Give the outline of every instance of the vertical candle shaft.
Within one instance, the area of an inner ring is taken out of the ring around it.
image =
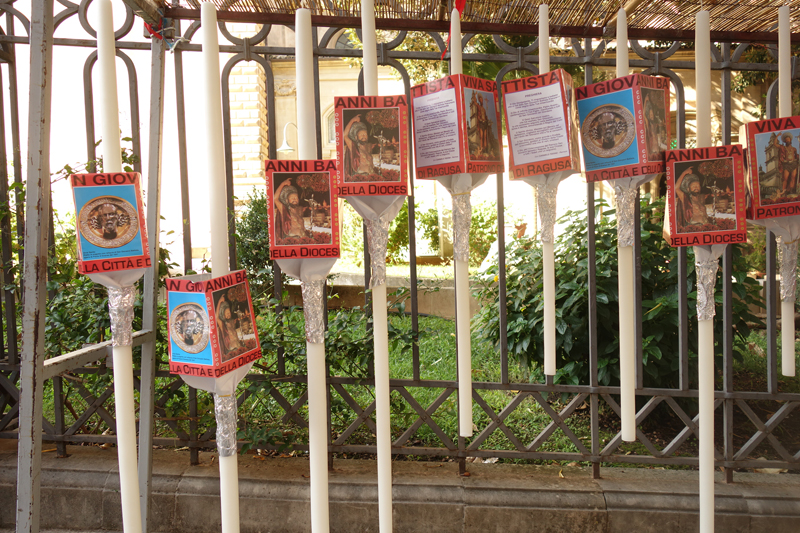
[[[629,75],[628,33],[626,12],[623,8],[618,11],[616,34],[617,47],[616,68],[616,77],[623,77]]]
[[[212,2],[205,2],[201,4],[203,110],[206,166],[210,204],[209,215],[211,234],[212,266],[212,276],[217,277],[227,275],[230,271],[228,256],[228,225],[226,175],[223,136],[219,52],[216,9]]]
[[[108,172],[122,172],[119,118],[117,92],[115,42],[113,22],[112,4],[110,0],[99,0],[97,4],[97,47],[98,56],[97,63],[98,69],[100,110],[98,114],[101,138],[100,150],[103,155],[103,171]]]
[[[551,242],[542,242],[543,254],[542,260],[543,264],[544,322],[544,345],[545,349],[544,366],[544,371],[545,375],[554,376],[556,372],[556,322],[555,297],[554,244]]]
[[[309,9],[297,9],[296,14],[295,34],[296,62],[297,109],[298,141],[298,157],[302,160],[316,159],[317,155],[316,144],[316,122],[315,85],[313,65],[313,35],[311,23],[311,13]]]
[[[324,344],[307,342],[308,394],[309,416],[310,497],[311,513],[311,527],[312,533],[323,533],[329,531],[328,478],[328,465],[327,394],[325,356]]]
[[[539,32],[538,36],[539,42],[539,71],[541,75],[550,71],[549,40],[549,9],[547,4],[540,4],[539,9]]]
[[[778,67],[779,73],[778,78],[779,88],[778,98],[779,114],[779,118],[786,118],[792,116],[791,65],[791,41],[790,10],[789,6],[781,6],[778,11],[779,17],[778,46]]]
[[[375,23],[374,0],[361,0],[362,43],[363,45],[363,60],[364,94],[368,96],[378,96],[377,56],[377,47]]]
[[[373,302],[373,313],[374,347],[375,352],[374,361],[376,406],[377,446],[379,525],[381,533],[387,533],[392,531],[392,483],[391,447],[390,401],[390,380],[388,346],[388,326],[386,285],[382,284],[372,288]]]
[[[695,50],[696,60],[696,84],[697,148],[711,146],[711,122],[709,118],[711,114],[711,95],[710,20],[708,11],[701,11],[697,13],[696,28]]]
[[[623,441],[632,442],[636,440],[636,420],[635,385],[635,344],[634,323],[635,319],[633,289],[633,247],[629,246],[618,247],[619,329],[620,355],[620,393],[622,436]]]
[[[138,533],[142,531],[137,464],[137,453],[133,375],[132,370],[133,366],[131,346],[114,346],[112,353],[114,365],[113,371],[114,377],[115,405],[118,460],[119,464],[120,486],[124,533]]]
[[[458,371],[459,393],[459,431],[461,437],[469,437],[473,436],[472,419],[472,373],[470,328],[469,281],[468,262],[455,258],[455,270],[456,308]]]
[[[699,456],[700,470],[699,474],[700,522],[700,533],[713,533],[715,520],[714,511],[714,400],[714,343],[713,320],[699,320],[698,325],[699,344],[698,348],[699,398],[699,422],[700,443]]]
[[[781,366],[781,371],[784,376],[791,377],[796,376],[795,349],[795,325],[794,321],[795,301],[781,301],[781,338],[782,342],[781,351],[782,355]]]
[[[455,75],[464,73],[463,72],[461,41],[461,34],[460,15],[457,9],[454,8],[451,13],[450,40],[450,74]]]

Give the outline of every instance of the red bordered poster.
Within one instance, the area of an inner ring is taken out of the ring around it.
[[[78,267],[80,273],[87,274],[146,268],[151,265],[140,186],[140,173],[115,173],[73,174],[70,178],[76,209],[76,229],[79,260]]]
[[[266,174],[270,252],[270,259],[311,258],[338,258],[340,254],[338,199],[335,180],[337,171],[336,160],[267,160],[265,164]]]
[[[800,215],[800,159],[798,155],[800,147],[800,117],[794,117],[766,120],[749,123],[743,126],[743,134],[739,134],[747,148],[749,175],[747,183],[750,195],[747,215],[749,219],[758,220],[789,216]]]
[[[407,100],[404,95],[392,96],[335,97],[335,120],[338,169],[337,183],[339,196],[408,195],[408,121]]]
[[[166,279],[170,365],[170,373],[217,378],[262,357],[255,322],[255,316],[245,270],[239,270],[228,275],[204,281],[193,281],[182,278]]]
[[[669,214],[669,241],[672,246],[688,246],[746,242],[746,195],[743,148],[740,144],[696,149],[666,151],[667,183],[667,198]]]
[[[576,93],[586,175],[589,182],[656,174],[664,172],[664,152],[668,147],[670,139],[669,102],[669,79],[661,77],[654,77],[635,74],[577,88]]]
[[[503,93],[503,108],[508,138],[511,179],[515,179],[567,170],[580,171],[577,109],[573,94],[573,84],[571,76],[561,68],[544,74],[504,81],[502,85]]]
[[[504,172],[503,153],[500,130],[500,111],[497,96],[497,85],[493,81],[462,75],[454,75],[413,87],[411,91],[416,177],[426,179],[461,173],[495,173]]]

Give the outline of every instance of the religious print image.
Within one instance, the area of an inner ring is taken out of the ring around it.
[[[273,178],[275,212],[274,216],[275,244],[281,246],[318,245],[333,244],[332,230],[330,176],[326,173],[274,173]]]
[[[180,349],[189,354],[197,354],[201,352],[208,346],[209,336],[209,319],[205,309],[202,305],[192,302],[186,302],[175,306],[171,311],[169,319],[171,339]]]
[[[774,131],[755,135],[755,152],[757,166],[759,193],[762,206],[800,201],[800,181],[798,175],[800,164],[798,148],[800,148],[800,129],[787,129],[780,131]]]
[[[676,228],[677,233],[691,233],[735,230],[737,224],[734,191],[734,159],[726,157],[701,161],[691,161],[675,163],[675,182]]]
[[[138,232],[138,219],[136,209],[128,202],[121,198],[110,196],[106,196],[97,198],[83,206],[78,216],[79,222],[79,229],[82,236],[91,243],[102,248],[117,248],[130,242]]]
[[[258,341],[248,293],[245,283],[239,283],[213,292],[213,302],[215,311],[217,335],[222,363],[226,362],[237,356],[248,352],[258,347]]]
[[[615,158],[630,148],[636,136],[634,116],[632,110],[622,105],[616,104],[606,104],[597,107],[588,113],[587,117],[583,123],[581,131],[585,148],[595,156],[599,158]]]
[[[494,161],[502,159],[502,148],[498,136],[498,118],[495,106],[494,94],[469,88],[464,88],[464,101],[467,126],[468,152],[469,159],[473,161]]]
[[[663,158],[663,152],[669,148],[668,144],[669,142],[667,124],[667,115],[664,100],[664,91],[659,89],[654,89],[643,87],[641,89],[643,101],[644,120],[647,151],[647,159],[650,161],[658,160]]]
[[[400,122],[398,108],[377,108],[375,109],[343,109],[342,114],[344,151],[343,168],[345,183],[371,182],[397,182],[401,181]]]

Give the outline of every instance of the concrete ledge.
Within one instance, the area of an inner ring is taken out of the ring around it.
[[[697,472],[606,467],[600,480],[592,480],[590,469],[578,467],[550,467],[523,465],[469,464],[470,477],[457,476],[457,464],[396,461],[393,466],[394,527],[396,532],[527,532],[636,533],[695,532],[698,527]],[[116,449],[69,446],[70,458],[56,459],[54,452],[43,453],[41,526],[43,531],[121,531]],[[279,458],[262,460],[249,455],[239,457],[242,532],[303,532],[310,531],[308,461],[303,458]],[[219,532],[219,494],[217,465],[212,452],[201,452],[202,465],[190,467],[186,453],[155,449],[151,531],[178,533]],[[717,531],[729,533],[762,532],[779,533],[800,532],[800,474],[735,474],[735,484],[723,484],[721,474],[716,485]],[[332,532],[378,531],[376,472],[374,461],[337,460],[329,476]],[[0,442],[0,532],[14,530],[16,469],[15,440]]]

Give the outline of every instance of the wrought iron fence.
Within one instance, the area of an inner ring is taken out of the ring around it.
[[[598,378],[597,307],[589,304],[589,382],[575,385],[554,384],[551,378],[537,384],[517,379],[504,334],[499,337],[499,380],[474,383],[473,397],[480,422],[474,437],[466,440],[441,426],[442,415],[456,396],[457,381],[425,379],[421,373],[419,343],[412,343],[412,362],[409,375],[390,380],[395,402],[404,415],[394,418],[394,454],[421,456],[446,456],[464,461],[468,456],[536,460],[569,460],[590,462],[598,475],[601,463],[697,465],[697,457],[680,448],[697,434],[697,422],[686,400],[698,396],[690,375],[688,277],[686,249],[678,251],[680,349],[678,359],[679,386],[672,388],[645,388],[642,346],[641,262],[637,262],[637,397],[640,401],[636,422],[643,424],[657,409],[672,412],[681,425],[667,441],[657,443],[638,430],[638,450],[622,452],[619,432],[604,437],[605,417],[619,414],[618,387],[602,386]],[[724,326],[721,388],[716,391],[718,418],[722,420],[723,447],[717,450],[717,460],[731,481],[734,469],[761,466],[796,469],[800,463],[800,453],[782,442],[782,426],[800,403],[800,394],[781,392],[778,380],[776,340],[776,247],[774,235],[767,233],[767,315],[766,390],[743,390],[734,382],[732,252],[729,247],[723,261],[721,316]],[[193,40],[200,21],[191,22],[184,32],[176,19],[157,37],[146,41],[130,36],[139,28],[131,10],[117,35],[119,55],[128,69],[133,151],[140,155],[138,87],[135,64],[129,56],[150,53],[151,60],[150,108],[141,115],[149,117],[148,206],[158,206],[162,121],[177,120],[178,141],[180,170],[184,265],[191,264],[191,222],[199,212],[189,213],[187,150],[184,97],[187,85],[182,56],[201,50]],[[144,284],[144,325],[133,342],[144,347],[136,385],[140,392],[140,445],[142,481],[149,481],[150,444],[189,447],[194,463],[199,449],[213,446],[214,429],[207,398],[167,372],[165,361],[158,359],[156,343],[156,284],[152,272]],[[51,382],[53,411],[41,420],[46,440],[55,441],[63,455],[67,443],[114,443],[113,393],[104,377],[107,342],[47,360],[43,377]],[[25,256],[21,188],[10,191],[6,165],[0,165],[0,204],[6,207],[13,196],[17,209],[0,212],[3,271],[3,341],[0,365],[0,438],[17,438],[13,423],[19,417],[21,364],[19,342],[21,286],[13,286]],[[254,61],[265,71],[269,158],[276,158],[277,132],[273,58],[293,55],[293,49],[268,45],[269,25],[248,38],[235,37],[222,22],[220,29],[229,42],[221,47],[221,54],[231,54],[224,62],[222,79],[229,208],[234,210],[232,148],[228,87],[232,69],[241,62]],[[304,376],[294,371],[300,367],[279,348],[266,353],[269,364],[249,376],[240,390],[239,406],[256,401],[268,404],[276,419],[300,432],[306,427]],[[329,375],[331,409],[341,414],[329,446],[330,453],[374,453],[374,402],[358,402],[356,389],[372,389],[369,366],[363,375]],[[0,158],[6,159],[6,134],[12,136],[13,184],[22,184],[16,48],[31,41],[31,21],[13,5],[0,4],[7,17],[0,40],[0,58],[8,73],[10,119],[0,114]],[[649,74],[669,77],[676,92],[677,147],[687,144],[685,88],[676,71],[693,69],[692,60],[675,58],[682,42],[651,50],[635,40],[630,44],[638,56],[630,66]],[[731,81],[734,71],[777,72],[776,63],[744,63],[741,58],[750,45],[724,43],[712,48],[714,70],[721,73],[722,143],[730,143],[733,123]],[[390,42],[378,44],[379,64],[394,68],[408,92],[412,81],[401,60],[438,61],[445,42],[438,33],[427,34],[440,50],[416,51],[401,49],[409,34],[401,31]],[[538,44],[517,49],[495,34],[499,54],[464,53],[464,61],[491,61],[504,64],[496,80],[515,70],[537,73]],[[614,58],[604,56],[605,42],[571,39],[571,54],[550,57],[552,65],[583,65],[587,84],[600,68],[613,68]],[[54,19],[56,26],[76,17],[86,34],[76,38],[55,38],[55,46],[92,48],[96,45],[86,15],[89,0],[76,4],[62,0]],[[497,177],[500,332],[507,328],[503,180]],[[410,317],[412,332],[419,333],[415,229],[415,197],[409,197]],[[596,302],[595,241],[595,185],[587,184],[589,302]],[[314,50],[317,82],[321,58],[360,58],[360,50],[335,48],[338,29],[326,29]],[[89,51],[83,70],[88,159],[95,159],[90,71],[97,55]],[[532,407],[550,419],[531,442],[523,442],[515,430]],[[171,60],[174,66],[177,109],[163,111],[164,63]],[[552,451],[546,444],[557,432],[574,451]],[[774,82],[767,91],[767,115],[774,116],[777,90]],[[589,417],[589,434],[577,435],[572,422],[579,417]],[[756,462],[754,453],[767,445],[773,459]],[[158,209],[149,218],[151,235],[158,235]],[[423,430],[436,445],[420,445],[414,438]],[[505,445],[488,444],[491,435],[503,433]],[[282,277],[275,269],[275,296],[281,296]],[[486,398],[494,391],[503,391],[504,404]],[[321,131],[320,96],[316,94],[317,128]],[[231,266],[236,267],[235,239],[231,239]],[[14,20],[27,32],[16,36]],[[462,45],[467,45],[476,35],[464,35]],[[42,77],[32,71],[32,83]],[[637,257],[642,243],[637,233]],[[751,406],[762,405],[761,415]],[[748,420],[742,424],[735,411]],[[267,442],[258,447],[278,447]],[[318,154],[323,149],[318,135]]]

